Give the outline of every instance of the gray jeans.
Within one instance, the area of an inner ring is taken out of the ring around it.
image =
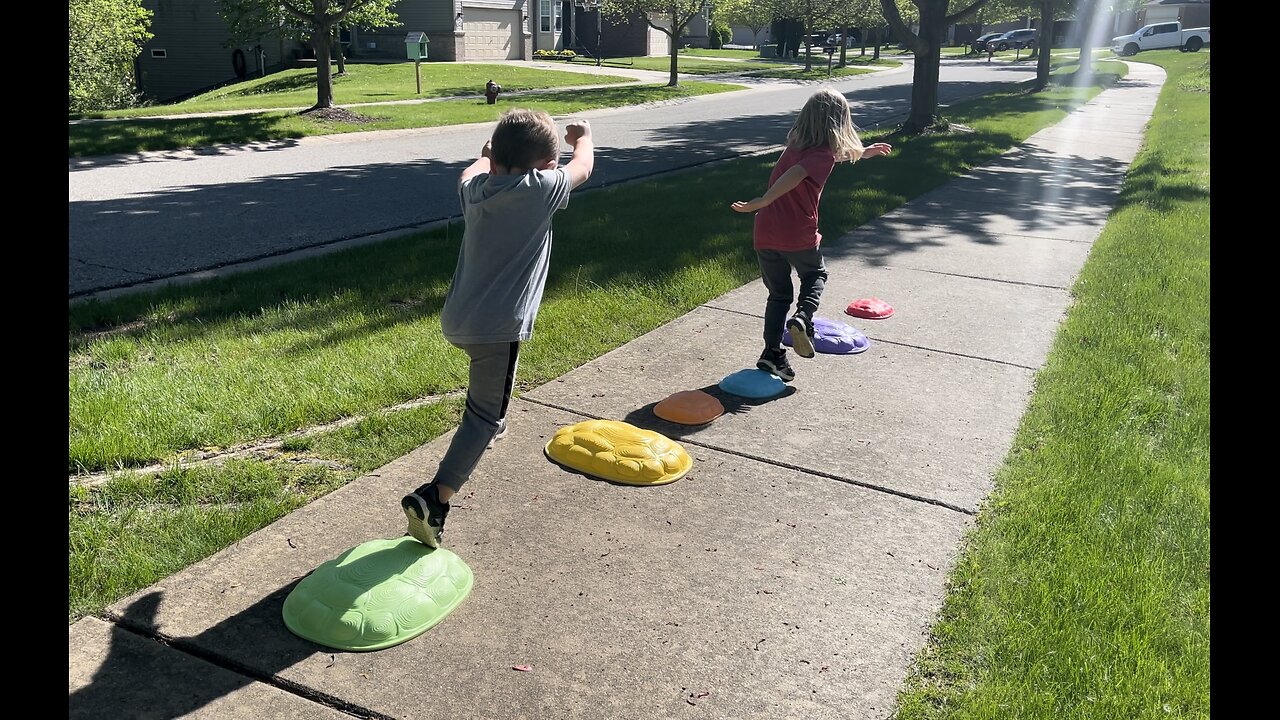
[[[505,419],[513,389],[519,354],[520,342],[456,345],[470,356],[469,382],[465,410],[458,428],[436,474],[435,481],[457,491],[470,477],[485,450],[498,432]]]
[[[756,250],[764,285],[769,291],[765,314],[764,340],[767,348],[775,349],[781,347],[782,339],[791,305],[795,301],[797,312],[805,314],[810,320],[817,310],[828,275],[820,249],[816,247],[808,250],[798,251]],[[799,297],[796,297],[792,279],[793,267],[800,278]]]

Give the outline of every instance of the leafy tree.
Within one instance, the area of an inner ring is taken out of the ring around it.
[[[753,44],[758,47],[757,39],[761,31],[770,26],[776,15],[773,0],[717,0],[715,10],[716,16],[732,26],[741,26],[750,29],[753,34]]]
[[[705,7],[714,4],[708,0],[604,0],[603,9],[607,17],[620,22],[640,15],[649,26],[666,34],[669,39],[670,72],[668,87],[678,87],[678,39],[684,34],[693,18],[702,13]],[[656,23],[654,19],[666,19],[666,26]]]
[[[315,52],[317,67],[317,100],[312,109],[331,108],[333,104],[332,71],[330,65],[332,51],[340,27],[387,27],[400,25],[393,8],[398,0],[218,0],[220,14],[228,24],[236,41],[259,42],[263,37],[280,35],[310,42]]]
[[[952,0],[909,0],[919,12],[919,32],[912,32],[903,18],[903,14],[895,0],[880,0],[884,16],[896,35],[915,55],[910,114],[901,131],[907,133],[920,133],[938,122],[938,90],[941,48],[947,34],[947,28],[979,10],[989,0],[962,0],[969,3],[955,12],[949,12]]]
[[[69,0],[68,14],[69,34],[69,111],[75,112],[123,107],[136,103],[137,97],[134,63],[144,44],[154,36],[148,30],[152,13],[142,7],[142,0]]]

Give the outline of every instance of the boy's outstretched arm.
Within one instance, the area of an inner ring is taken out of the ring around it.
[[[492,169],[491,141],[487,141],[482,149],[481,156],[462,172],[459,179],[459,184],[476,175],[481,174],[490,173]]]
[[[756,211],[767,206],[799,185],[807,176],[807,171],[802,165],[795,165],[789,169],[770,186],[764,195],[746,202],[740,201],[735,202],[731,206],[735,211],[744,213]]]
[[[571,123],[567,126],[565,140],[573,149],[573,157],[565,167],[574,189],[587,181],[592,173],[594,165],[594,147],[591,129],[589,122],[585,120],[579,120]]]

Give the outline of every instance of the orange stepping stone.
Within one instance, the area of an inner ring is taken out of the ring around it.
[[[724,412],[724,407],[719,400],[707,393],[700,390],[689,390],[674,393],[656,405],[653,410],[654,414],[667,421],[684,425],[703,425],[721,416]]]

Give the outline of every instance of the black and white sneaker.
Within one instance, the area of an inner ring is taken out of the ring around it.
[[[812,358],[816,355],[813,343],[814,332],[812,322],[802,315],[797,314],[788,321],[787,326],[795,350],[798,355],[805,358]]]
[[[771,373],[788,382],[794,379],[795,374],[787,359],[785,349],[770,350],[766,348],[757,363],[757,368]]]
[[[487,449],[491,449],[495,446],[496,442],[504,438],[508,430],[507,420],[506,422],[505,418],[499,421],[499,428],[497,432],[487,445]]]
[[[435,486],[430,486],[425,489],[420,489],[403,497],[401,503],[408,521],[408,533],[418,541],[430,547],[437,548],[440,544],[444,525],[450,506],[439,500],[438,491]]]

